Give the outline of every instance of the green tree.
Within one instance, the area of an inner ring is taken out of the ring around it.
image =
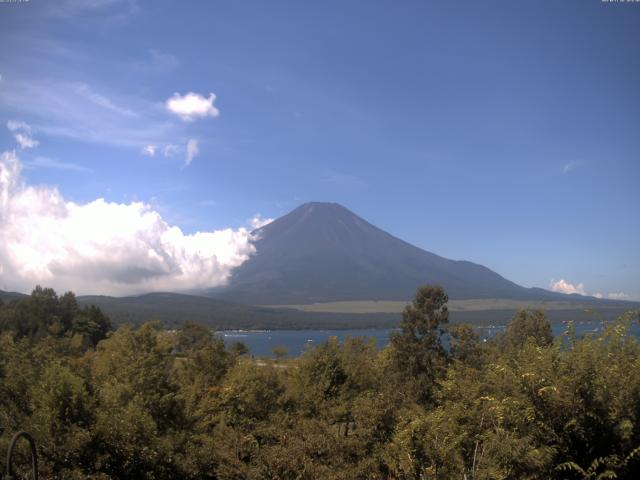
[[[179,329],[177,335],[177,342],[176,346],[179,351],[183,353],[197,350],[210,345],[213,339],[213,333],[210,328],[191,321],[186,321]]]
[[[244,428],[248,428],[259,422],[267,420],[272,413],[279,409],[283,401],[284,386],[281,381],[275,368],[269,364],[257,364],[253,362],[244,360],[237,363],[224,380],[219,400],[224,420],[227,424]]]
[[[59,298],[53,289],[36,286],[30,296],[14,300],[0,309],[0,331],[11,331],[16,338],[26,338],[37,341],[45,337],[61,337],[77,335],[81,338],[86,347],[93,347],[111,331],[111,323],[108,317],[97,307],[92,305],[80,308],[75,295],[70,291]]]
[[[183,441],[173,433],[186,427],[184,409],[178,393],[179,387],[172,375],[174,359],[171,353],[174,348],[175,336],[160,330],[158,324],[148,323],[135,330],[128,326],[119,328],[114,334],[99,344],[91,359],[91,376],[96,398],[99,403],[93,430],[98,448],[96,455],[99,470],[117,478],[178,478],[173,452],[183,448]]]
[[[59,360],[52,362],[43,369],[38,383],[31,385],[31,395],[33,412],[29,420],[29,429],[38,441],[40,447],[41,459],[50,473],[56,472],[61,475],[77,469],[91,472],[92,466],[92,435],[90,430],[93,423],[93,401],[84,379],[69,367],[61,364]]]
[[[438,286],[427,285],[419,288],[413,301],[404,309],[400,326],[400,332],[391,334],[390,345],[393,371],[400,376],[404,384],[419,402],[426,405],[432,402],[436,379],[442,378],[446,365],[447,355],[441,341],[444,325],[448,323],[448,297],[442,288]]]
[[[544,347],[553,344],[553,335],[550,322],[546,319],[544,311],[540,310],[519,310],[515,315],[509,324],[503,336],[503,342],[508,346],[517,348],[522,347],[529,338],[533,339],[536,345]]]
[[[472,326],[467,324],[457,324],[451,326],[448,331],[450,336],[450,354],[453,359],[478,368],[482,366],[485,360],[485,353],[479,336],[474,330]]]

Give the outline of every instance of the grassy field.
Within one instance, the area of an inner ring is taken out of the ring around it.
[[[501,299],[471,299],[467,300],[452,300],[448,303],[450,312],[472,312],[506,310],[512,311],[522,309],[543,309],[548,311],[565,310],[572,310],[593,308],[593,304],[588,302],[570,301],[532,301]],[[407,302],[397,301],[384,301],[366,300],[364,301],[346,301],[310,304],[304,305],[265,305],[265,307],[278,308],[289,308],[306,312],[327,313],[343,313],[360,314],[383,313],[401,313]],[[598,306],[597,310],[611,308]],[[616,310],[620,310],[620,306],[615,306]]]

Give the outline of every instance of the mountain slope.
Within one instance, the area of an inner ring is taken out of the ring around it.
[[[426,283],[442,284],[452,299],[491,298],[524,299],[558,299],[566,296],[541,289],[527,289],[514,283],[485,267],[468,261],[453,261],[418,248],[383,231],[338,204],[313,202],[302,205],[288,214],[257,230],[256,254],[234,271],[227,287],[208,290],[209,295],[249,304],[286,304],[324,302],[346,300],[406,300],[411,298],[417,287]]]
[[[16,292],[12,292],[0,290],[0,300],[7,303],[13,300],[19,299],[24,297],[27,295],[20,293]]]

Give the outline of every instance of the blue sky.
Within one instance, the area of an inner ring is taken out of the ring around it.
[[[0,4],[0,123],[25,122],[29,128],[1,128],[2,151],[14,151],[22,166],[21,183],[53,187],[65,201],[83,205],[100,198],[119,204],[143,201],[169,225],[179,227],[185,235],[245,226],[257,214],[274,219],[306,201],[337,201],[388,232],[444,257],[476,261],[523,285],[549,288],[553,280],[560,288],[640,299],[640,8],[640,3],[610,3],[599,0],[553,1],[383,1],[267,2],[261,1],[143,2],[108,0]],[[167,106],[171,97],[183,101],[188,93],[198,94],[200,113],[179,116]],[[39,144],[21,149],[14,137],[21,132]],[[196,147],[187,163],[188,143]],[[13,286],[5,273],[4,288]]]

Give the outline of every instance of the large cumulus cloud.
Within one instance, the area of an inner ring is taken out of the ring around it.
[[[0,157],[0,289],[27,291],[37,283],[63,290],[70,289],[80,293],[127,294],[161,290],[180,290],[221,285],[225,283],[233,269],[243,263],[255,251],[249,231],[244,228],[185,234],[177,226],[171,226],[147,204],[137,202],[126,204],[114,203],[100,199],[84,204],[66,201],[57,189],[46,186],[28,186],[21,177],[21,164],[15,152],[3,152]]]

